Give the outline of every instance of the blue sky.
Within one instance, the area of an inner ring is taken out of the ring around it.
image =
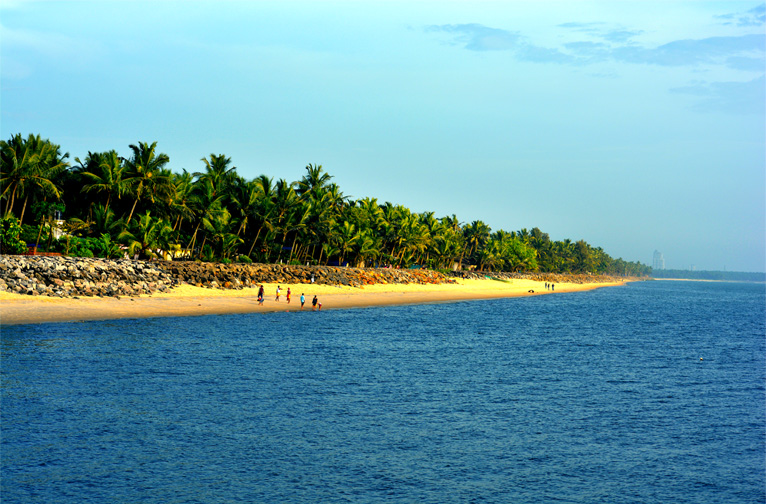
[[[35,133],[59,143],[73,157],[113,148],[127,156],[131,142],[156,141],[175,172],[202,170],[201,158],[212,153],[229,155],[243,177],[262,175],[298,181],[308,163],[322,164],[346,194],[355,198],[370,196],[441,216],[455,214],[465,223],[481,219],[495,230],[539,227],[554,239],[583,239],[616,257],[651,264],[653,250],[663,251],[668,268],[766,271],[766,4],[755,2],[648,1],[372,2],[183,2],[159,1],[45,2],[4,0],[0,5],[0,136]]]

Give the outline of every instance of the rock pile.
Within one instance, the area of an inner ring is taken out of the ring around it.
[[[4,291],[32,295],[43,295],[59,297],[94,296],[130,296],[165,291],[177,283],[171,276],[154,264],[142,261],[124,260],[112,260],[85,258],[0,255],[0,291]]]
[[[223,264],[192,262],[158,262],[153,264],[165,271],[181,283],[212,288],[241,288],[262,283],[270,283],[309,284],[313,282],[319,284],[340,285],[358,287],[380,283],[419,284],[435,284],[455,281],[437,272],[425,270],[368,269],[322,266],[306,266],[271,264]]]
[[[165,291],[177,285],[186,284],[209,288],[240,289],[264,283],[305,284],[311,283],[360,287],[376,284],[429,284],[454,283],[456,278],[474,279],[493,278],[504,280],[529,279],[545,282],[595,283],[615,281],[614,277],[587,275],[563,275],[544,273],[516,273],[461,271],[444,274],[429,270],[369,269],[320,266],[304,266],[273,264],[222,264],[218,263],[115,260],[84,258],[0,255],[0,290],[24,294],[64,297],[87,296],[131,296]]]
[[[87,296],[129,296],[166,291],[176,285],[187,284],[203,287],[225,289],[239,289],[263,283],[308,284],[312,283],[360,287],[378,283],[409,284],[435,284],[454,281],[437,272],[424,270],[367,269],[269,264],[222,264],[218,263],[117,260],[85,258],[0,255],[0,290],[22,294],[64,297]]]

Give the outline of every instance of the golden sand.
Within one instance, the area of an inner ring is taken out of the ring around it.
[[[12,324],[129,318],[285,311],[301,310],[300,296],[303,292],[306,300],[303,310],[311,310],[312,296],[317,295],[321,310],[402,304],[417,304],[565,293],[618,285],[623,282],[582,284],[566,283],[555,284],[555,292],[546,291],[544,282],[528,280],[460,280],[454,284],[425,285],[407,284],[376,284],[361,288],[307,284],[280,284],[282,290],[279,302],[275,300],[277,284],[263,284],[266,294],[263,306],[257,303],[257,287],[238,290],[217,290],[185,285],[174,288],[171,292],[137,297],[105,298],[56,298],[15,294],[0,292],[0,325]],[[286,295],[288,287],[291,291],[291,302],[287,304]]]

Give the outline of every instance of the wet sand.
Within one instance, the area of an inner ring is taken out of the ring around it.
[[[304,292],[306,300],[303,311],[311,311],[312,296],[317,295],[322,310],[405,304],[443,303],[458,301],[566,293],[624,284],[623,282],[582,284],[562,283],[555,285],[555,291],[546,290],[544,282],[525,280],[462,280],[455,284],[423,285],[379,284],[358,288],[338,286],[299,284],[295,285],[281,284],[282,290],[280,301],[275,300],[276,284],[263,284],[266,294],[263,306],[257,303],[257,288],[238,290],[217,290],[183,285],[168,292],[149,296],[113,298],[56,298],[0,293],[0,325],[128,318],[136,318],[286,311],[300,310],[300,295]],[[288,287],[292,290],[291,302],[287,304],[286,295]]]

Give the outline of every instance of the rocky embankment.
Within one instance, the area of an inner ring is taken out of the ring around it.
[[[178,285],[186,284],[209,288],[228,289],[240,289],[264,283],[307,284],[313,283],[359,287],[375,284],[429,284],[454,283],[456,278],[467,279],[495,278],[500,280],[529,279],[544,282],[594,283],[613,282],[619,279],[613,277],[589,275],[564,275],[544,273],[515,273],[460,271],[444,274],[428,270],[370,269],[270,264],[221,264],[217,263],[116,260],[89,258],[0,255],[0,290],[21,294],[63,297],[96,296],[133,296],[167,291]]]
[[[150,262],[127,260],[114,260],[62,257],[2,255],[0,259],[0,291],[32,295],[44,295],[58,297],[97,296],[132,296],[165,291],[178,283],[169,273]]]
[[[360,287],[367,285],[384,283],[405,284],[436,284],[455,281],[437,272],[425,270],[368,269],[322,266],[307,266],[272,264],[229,264],[190,262],[154,262],[153,265],[164,270],[180,282],[201,287],[222,288],[240,288],[263,283],[287,283],[292,284],[311,283]]]
[[[425,270],[366,269],[313,266],[291,266],[275,264],[219,264],[215,263],[114,260],[86,258],[1,255],[0,260],[0,291],[32,295],[42,295],[60,297],[95,296],[132,296],[166,291],[177,285],[186,284],[209,288],[238,289],[264,283],[307,283],[328,284],[359,287],[378,283],[421,284],[435,284],[455,281],[437,272]]]

